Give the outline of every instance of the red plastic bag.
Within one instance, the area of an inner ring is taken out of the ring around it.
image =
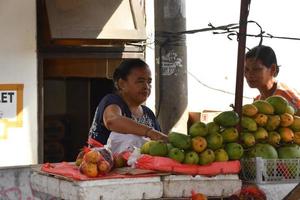
[[[218,162],[214,162],[208,165],[204,165],[202,166],[198,165],[182,164],[170,158],[164,157],[152,156],[144,154],[142,154],[140,158],[137,160],[135,164],[136,168],[154,170],[162,171],[167,172],[171,172],[183,174],[194,175],[199,175],[214,176],[220,174],[237,174],[240,172],[241,168],[240,163],[238,160],[234,161]]]
[[[267,200],[266,195],[258,186],[254,185],[244,185],[241,190],[237,192],[229,197],[230,200],[238,200],[242,199],[249,200],[247,199],[259,200]]]

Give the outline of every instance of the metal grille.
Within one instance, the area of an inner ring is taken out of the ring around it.
[[[243,180],[251,182],[260,183],[266,183],[293,182],[297,183],[300,182],[300,159],[269,159],[255,158],[250,159],[242,159],[241,162],[242,169],[241,173]]]

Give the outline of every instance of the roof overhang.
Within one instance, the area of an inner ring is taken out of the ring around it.
[[[145,15],[143,1],[137,0],[58,0],[46,0],[46,6],[49,22],[50,34],[52,39],[104,39],[115,40],[113,39],[122,40],[146,40]]]

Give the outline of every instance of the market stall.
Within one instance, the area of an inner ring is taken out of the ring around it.
[[[300,117],[296,116],[285,98],[278,96],[272,96],[264,100],[260,100],[242,106],[242,115],[238,115],[235,111],[224,111],[215,116],[211,122],[196,122],[191,125],[187,133],[169,132],[167,142],[151,140],[147,141],[139,147],[135,147],[133,151],[125,151],[113,154],[110,146],[83,148],[77,157],[75,163],[64,162],[60,163],[46,163],[39,167],[31,177],[33,189],[40,193],[44,193],[56,197],[66,199],[131,199],[190,198],[193,192],[202,194],[210,198],[223,198],[233,196],[241,197],[248,196],[261,199],[283,199],[296,185],[300,179],[300,145]],[[235,127],[240,124],[241,132]],[[245,183],[242,188],[242,179]]]
[[[239,48],[236,89],[236,97],[234,110],[222,112],[209,123],[199,122],[192,125],[187,133],[179,133],[171,132],[168,136],[168,143],[151,141],[147,142],[137,150],[138,154],[132,162],[132,152],[123,156],[130,168],[113,168],[113,161],[100,164],[100,158],[90,162],[83,156],[88,155],[86,151],[79,162],[72,163],[63,163],[45,164],[34,172],[31,178],[32,186],[37,194],[44,194],[63,199],[160,199],[167,198],[171,199],[190,198],[194,192],[203,194],[209,198],[225,198],[233,195],[241,197],[243,195],[247,196],[250,190],[242,190],[242,179],[245,186],[254,184],[260,193],[259,199],[282,199],[288,192],[294,188],[299,181],[300,133],[300,120],[284,99],[269,98],[268,100],[242,106],[244,55],[246,36],[248,8],[250,1],[241,1],[241,12],[239,36]],[[91,148],[89,152],[95,151]]]

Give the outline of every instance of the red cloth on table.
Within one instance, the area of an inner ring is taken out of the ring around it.
[[[143,154],[137,161],[136,166],[137,168],[144,169],[155,170],[167,172],[171,172],[183,174],[194,175],[198,175],[213,176],[221,174],[237,174],[240,172],[241,168],[240,161],[236,160],[234,161],[218,162],[214,162],[208,165],[201,165],[203,166],[198,165],[182,164],[176,161],[166,157],[160,157],[147,155]]]
[[[60,175],[61,176],[75,180],[91,180],[108,179],[127,178],[147,177],[157,176],[159,175],[153,174],[141,174],[137,175],[125,174],[120,174],[113,171],[105,175],[100,175],[94,178],[91,178],[81,173],[80,173],[79,169],[75,164],[66,162],[62,162],[60,163],[46,163],[42,165],[41,170],[41,171],[46,172],[50,174]]]

